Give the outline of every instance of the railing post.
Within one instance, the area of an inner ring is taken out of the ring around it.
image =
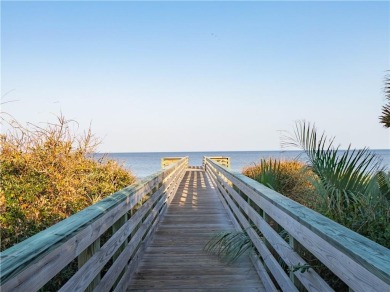
[[[113,234],[118,230],[125,224],[128,219],[127,213],[123,215],[117,222],[113,224],[112,228],[112,232]],[[123,250],[127,244],[128,242],[127,238],[124,243],[122,245],[113,256],[113,260],[115,261],[118,257],[119,255]]]
[[[81,253],[78,257],[78,270],[100,249],[100,238],[99,238],[95,241]],[[90,284],[85,291],[89,292],[94,290],[94,289],[99,283],[101,278],[100,274],[100,272]]]

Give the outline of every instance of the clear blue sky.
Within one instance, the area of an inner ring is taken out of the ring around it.
[[[3,104],[2,109],[22,121],[35,123],[53,121],[55,114],[63,113],[67,118],[78,121],[81,129],[86,129],[92,121],[92,131],[104,140],[99,150],[111,152],[158,151],[249,150],[280,150],[280,130],[292,130],[294,121],[304,119],[315,123],[345,147],[350,143],[357,148],[367,146],[373,149],[390,149],[390,133],[379,124],[378,119],[384,102],[383,83],[385,71],[390,69],[390,2],[97,2],[2,2],[1,7],[1,90],[3,101],[18,100],[17,102]]]

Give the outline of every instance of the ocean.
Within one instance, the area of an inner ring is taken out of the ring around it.
[[[302,155],[302,151],[217,151],[215,152],[159,152],[137,153],[107,153],[106,155],[110,158],[115,160],[122,164],[133,173],[136,177],[141,179],[158,171],[161,170],[161,158],[166,157],[180,157],[189,156],[189,165],[194,166],[202,165],[203,156],[225,156],[230,157],[231,166],[231,170],[239,172],[241,171],[243,167],[256,163],[262,158],[266,159],[270,158],[275,159],[297,159],[301,161],[305,161],[306,157]],[[375,153],[381,161],[382,166],[386,169],[390,171],[390,150],[371,150],[371,152]],[[100,158],[103,154],[100,153],[96,155]]]

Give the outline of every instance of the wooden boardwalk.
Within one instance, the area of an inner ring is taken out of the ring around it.
[[[221,230],[233,230],[234,228],[213,186],[203,170],[194,168],[187,170],[178,190],[146,251],[137,271],[129,282],[128,291],[170,291],[174,290],[203,291],[217,290],[224,291],[265,291],[264,287],[248,258],[244,257],[233,265],[227,265],[220,262],[215,256],[204,253],[203,248],[212,235]]]
[[[308,291],[339,291],[338,287],[331,287],[328,282],[330,270],[334,275],[331,283],[346,283],[341,289],[359,292],[374,291],[390,291],[390,250],[356,233],[243,175],[229,170],[230,161],[228,157],[204,157],[203,163],[206,173],[199,167],[189,167],[189,157],[168,157],[161,159],[163,170],[119,191],[1,253],[0,292],[25,291],[39,291],[43,287],[58,277],[65,278],[58,273],[70,266],[74,271],[74,263],[78,262],[78,268],[68,281],[61,283],[61,291],[211,291],[299,291],[303,287]],[[256,272],[246,256],[232,266],[221,263],[216,257],[203,252],[203,248],[214,233],[223,230],[234,230],[230,218],[235,218],[234,225],[245,229],[258,256],[252,259],[256,267]],[[314,267],[304,272],[298,270],[294,272],[291,267],[308,265],[314,257],[326,267],[319,275]],[[216,190],[209,180],[216,184]],[[225,205],[232,212],[226,212]],[[308,253],[310,261],[306,261]]]

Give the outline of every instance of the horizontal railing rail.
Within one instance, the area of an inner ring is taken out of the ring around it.
[[[320,274],[320,269],[303,258],[313,257],[323,265],[323,269],[328,269],[349,287],[352,291],[390,291],[390,250],[368,239],[337,223],[241,174],[233,172],[216,163],[212,159],[205,157],[204,164],[207,174],[211,179],[218,190],[223,203],[228,210],[237,230],[245,230],[252,242],[255,250],[252,260],[267,290],[274,291],[280,289],[284,291],[332,291],[331,287]]]
[[[163,168],[163,169],[171,165],[171,164],[175,164],[176,163],[182,159],[182,157],[163,157],[161,160],[161,168]]]
[[[220,156],[209,156],[207,158],[214,162],[215,162],[225,167],[230,168],[230,157]],[[205,165],[205,161],[206,157],[204,157],[203,160],[203,165]]]
[[[123,291],[129,278],[138,264],[146,244],[150,239],[157,224],[173,197],[188,166],[188,157],[184,157],[165,169],[141,181],[119,191],[97,203],[79,212],[1,253],[0,291],[37,291],[72,262],[77,261],[78,269],[62,287],[59,291],[108,291],[113,288],[117,291]]]

